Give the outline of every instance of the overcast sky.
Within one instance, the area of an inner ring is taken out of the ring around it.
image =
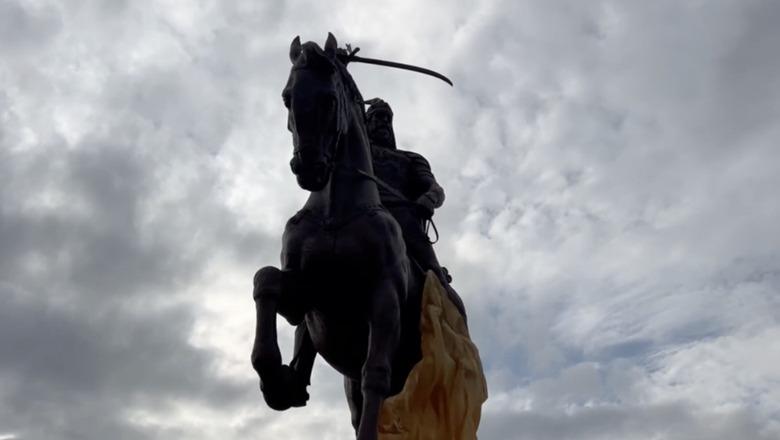
[[[449,198],[435,216],[442,238],[435,248],[468,308],[472,333],[486,369],[490,398],[483,408],[481,440],[780,439],[780,95],[780,2],[755,0],[451,1],[109,1],[0,0],[0,440],[210,439],[344,439],[352,434],[340,377],[321,360],[316,364],[309,406],[281,413],[265,408],[249,358],[255,323],[250,281],[257,267],[279,263],[282,226],[307,198],[288,169],[291,144],[280,94],[289,71],[288,44],[296,36],[323,44],[328,31],[362,49],[361,55],[416,64],[443,72],[454,80],[454,89],[428,76],[364,65],[349,66],[365,98],[380,96],[393,105],[398,144],[426,156]],[[288,360],[293,329],[280,322],[280,338]]]

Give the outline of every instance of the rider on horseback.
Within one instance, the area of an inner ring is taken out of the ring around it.
[[[479,359],[460,318],[441,297],[441,289],[432,276],[423,276],[431,269],[447,288],[447,275],[437,262],[423,225],[443,201],[443,194],[423,156],[394,149],[390,108],[385,104],[384,121],[377,106],[370,113],[372,129],[367,130],[364,101],[345,65],[350,62],[377,64],[430,74],[451,83],[447,78],[428,70],[399,63],[356,57],[357,49],[340,52],[335,36],[329,34],[324,47],[295,38],[291,43],[289,55],[292,66],[281,97],[287,110],[287,127],[292,136],[293,157],[289,165],[300,187],[310,193],[301,210],[287,222],[282,238],[281,266],[264,266],[255,273],[253,285],[257,324],[251,358],[253,368],[257,371],[264,400],[271,409],[280,410],[305,405],[314,360],[318,354],[344,377],[345,391],[357,440],[378,439],[385,400],[406,390],[407,380],[425,357],[423,323],[437,322],[450,327],[457,339],[438,340],[441,350],[450,351],[445,345],[458,345],[453,351],[472,355],[464,361],[433,362],[436,370],[447,369],[438,380],[416,387],[426,415],[431,402],[441,402],[423,425],[441,426],[432,438],[454,438],[448,434],[456,424],[473,434],[463,438],[475,438],[480,406],[486,396]],[[447,410],[448,398],[433,390],[452,386],[453,377],[476,377],[476,386],[458,386],[456,393],[472,388],[477,389],[476,402],[476,417],[463,418],[466,401]],[[297,326],[293,360],[284,365],[277,338],[277,314]],[[463,305],[453,290],[447,289],[453,303],[463,312]],[[460,354],[445,354],[446,359],[461,358]],[[370,144],[367,131],[371,131],[376,147]],[[379,173],[374,174],[374,150]]]
[[[393,115],[391,107],[384,101],[378,98],[367,101],[370,105],[366,113],[366,126],[371,145],[371,150],[374,173],[378,180],[378,188],[382,204],[389,210],[401,227],[409,256],[413,263],[424,271],[431,270],[435,273],[447,291],[451,300],[465,318],[465,308],[461,299],[455,290],[449,285],[451,278],[444,268],[440,265],[426,231],[425,225],[432,217],[435,209],[441,207],[445,198],[444,191],[434,178],[429,163],[421,154],[397,149],[392,123]]]

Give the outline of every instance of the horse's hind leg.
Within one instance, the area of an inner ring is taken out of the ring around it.
[[[363,367],[361,386],[363,401],[357,440],[375,440],[377,436],[377,429],[382,402],[389,395],[391,387],[391,362],[399,343],[400,337],[400,312],[399,295],[397,289],[401,288],[401,284],[388,280],[381,284],[373,299],[370,312],[369,325],[369,342],[367,358]]]
[[[293,359],[290,363],[290,365],[307,385],[309,384],[315,358],[317,353],[310,336],[308,326],[303,322],[296,327],[295,335]]]
[[[317,353],[310,336],[308,328],[305,322],[302,322],[296,327],[295,336],[293,358],[290,363],[290,367],[294,373],[294,382],[290,391],[293,395],[292,402],[292,406],[304,406],[309,397],[306,388],[310,383],[313,366]]]
[[[255,339],[251,357],[253,367],[259,374],[264,397],[269,407],[278,410],[283,410],[293,406],[303,406],[308,397],[305,388],[295,371],[288,366],[282,364],[281,354],[278,345],[276,326],[276,315],[280,308],[289,311],[295,308],[290,304],[295,295],[291,292],[285,292],[284,286],[290,283],[283,282],[283,272],[274,267],[268,266],[259,270],[255,275],[253,296],[256,304],[256,313],[257,319]],[[294,314],[302,316],[302,312]]]
[[[351,415],[351,422],[356,434],[358,430],[361,416],[363,401],[363,397],[360,384],[360,381],[348,378],[345,375],[344,380],[344,386],[348,404]]]

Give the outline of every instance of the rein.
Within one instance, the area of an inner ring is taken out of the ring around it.
[[[376,183],[376,184],[406,203],[412,206],[417,206],[417,203],[409,200],[400,192],[379,178],[360,169],[350,169],[348,168],[345,170],[354,172],[360,176],[368,179]],[[436,244],[439,240],[439,235],[438,230],[432,218],[424,219],[424,230],[427,237],[431,226],[436,236],[436,239],[432,241],[428,238],[429,244]]]

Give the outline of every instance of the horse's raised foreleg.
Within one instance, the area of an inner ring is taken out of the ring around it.
[[[384,400],[390,393],[391,385],[391,369],[392,359],[398,346],[400,338],[400,312],[399,295],[396,289],[401,288],[399,284],[388,280],[379,284],[379,290],[374,297],[369,316],[369,342],[367,358],[363,367],[361,385],[362,397],[362,408],[357,440],[375,440],[377,436],[377,428],[381,407]]]
[[[304,330],[301,334],[300,342],[296,331],[296,347],[311,348],[312,352],[302,353],[298,362],[303,362],[303,366],[308,366],[309,370],[303,378],[296,370],[282,363],[281,355],[278,345],[276,326],[276,314],[282,309],[291,310],[290,300],[296,297],[293,292],[288,292],[290,283],[285,283],[283,277],[284,273],[275,267],[268,266],[259,270],[255,275],[253,296],[256,306],[256,333],[251,357],[252,365],[259,375],[261,390],[268,406],[277,410],[284,410],[294,406],[303,406],[308,398],[305,388],[308,383],[308,374],[315,355],[310,341],[306,342],[308,335]],[[294,313],[301,316],[303,313]]]

